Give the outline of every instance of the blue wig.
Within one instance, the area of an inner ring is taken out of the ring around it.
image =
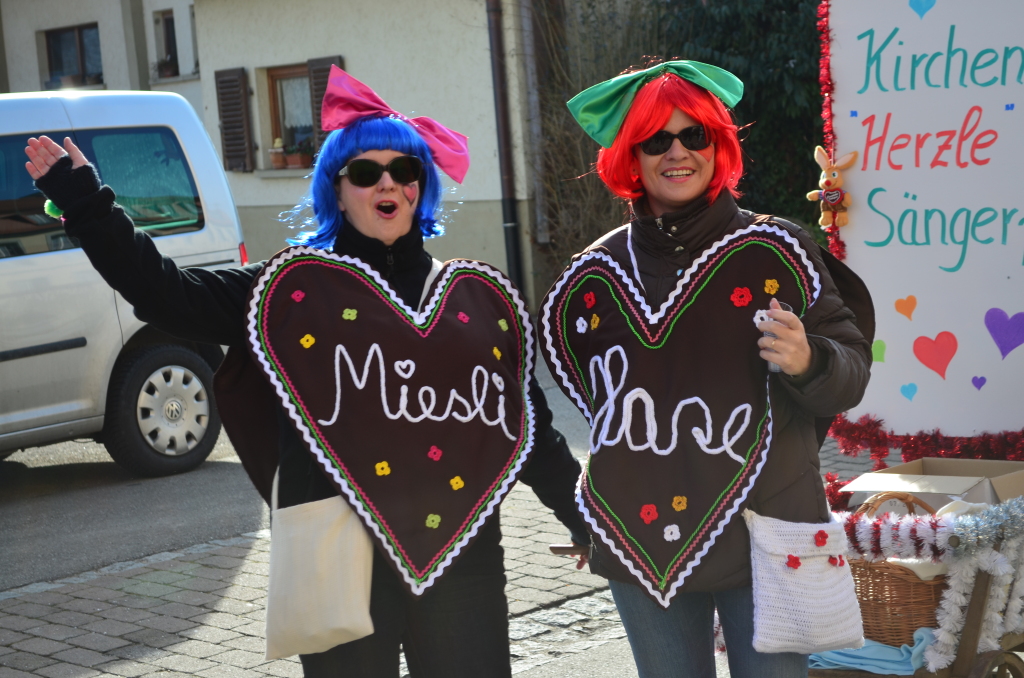
[[[441,210],[442,186],[431,152],[422,138],[409,123],[394,117],[367,116],[358,120],[347,128],[330,132],[320,150],[312,174],[309,195],[290,214],[297,216],[310,202],[316,219],[304,224],[317,229],[299,233],[296,237],[286,240],[291,245],[303,245],[326,250],[332,249],[339,230],[348,225],[344,212],[339,209],[335,184],[336,174],[354,157],[369,150],[392,150],[417,157],[423,162],[423,174],[419,182],[420,198],[413,222],[413,227],[418,227],[425,238],[443,235],[444,228],[437,220]]]

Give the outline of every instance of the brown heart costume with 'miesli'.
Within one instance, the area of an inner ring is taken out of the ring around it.
[[[578,484],[577,503],[589,527],[652,598],[665,607],[744,506],[772,449],[773,422],[767,363],[759,355],[755,313],[768,309],[771,297],[790,304],[801,317],[815,304],[821,290],[820,275],[798,239],[781,226],[763,221],[724,236],[692,263],[661,307],[653,310],[644,296],[634,262],[619,261],[600,249],[583,253],[557,280],[543,303],[541,319],[546,356],[563,391],[575,402],[591,424],[591,456]]]
[[[443,574],[474,539],[514,483],[533,447],[534,417],[527,386],[533,367],[533,337],[528,312],[518,292],[501,273],[480,262],[464,260],[447,261],[430,286],[426,304],[418,312],[406,306],[373,269],[359,260],[305,247],[292,247],[276,255],[256,278],[248,299],[247,329],[250,354],[266,376],[300,437],[373,536],[410,592],[420,596]]]

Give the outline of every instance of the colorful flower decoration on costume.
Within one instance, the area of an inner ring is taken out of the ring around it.
[[[300,339],[300,344],[305,348],[309,348],[315,343],[315,339],[311,334],[307,334]]]
[[[681,536],[680,531],[678,525],[673,524],[665,527],[663,534],[665,540],[670,542],[678,540]]]
[[[828,540],[828,536],[827,532],[823,530],[819,530],[815,535],[814,539],[815,541],[815,545],[819,547],[824,546]]]
[[[736,307],[745,307],[752,301],[753,297],[751,291],[746,287],[736,287],[730,297],[730,299]]]
[[[787,567],[794,569],[798,569],[801,565],[800,557],[790,554],[786,563]]]
[[[296,302],[301,302],[305,295],[304,291],[296,290],[291,294],[291,298]]]
[[[462,480],[460,476],[455,476],[449,481],[451,486],[453,490],[458,490],[462,488],[465,484],[463,480]]]
[[[582,334],[586,332],[588,325],[587,321],[582,317],[578,317],[576,323],[576,329],[578,333]]]
[[[672,505],[673,509],[678,512],[686,509],[688,504],[687,496],[676,496],[673,500]]]
[[[432,446],[427,454],[429,458],[435,461],[439,461],[441,458],[443,453],[441,449],[436,446]]]
[[[597,314],[593,314],[590,320],[590,326],[592,330],[596,330],[600,323],[600,319]]]
[[[458,312],[457,317],[460,321],[464,323],[468,323],[470,319],[470,317],[464,312]]]
[[[441,518],[438,514],[428,514],[426,519],[425,524],[428,528],[436,529],[440,524]]]
[[[499,318],[498,323],[499,328],[503,331],[508,331],[509,326],[506,320],[504,319],[500,319]]]
[[[775,279],[766,279],[765,282],[764,291],[769,294],[773,295],[777,293],[780,287],[779,282]]]
[[[754,324],[758,325],[762,322],[766,322],[771,320],[767,310],[759,310],[755,313],[754,320]]]
[[[643,505],[640,511],[640,518],[647,524],[649,524],[658,518],[658,514],[656,506],[653,504],[646,504],[648,505]]]
[[[375,466],[375,471],[378,476],[385,476],[390,474],[391,470],[388,461],[378,462]]]
[[[502,354],[500,350],[496,347],[492,348],[492,352],[496,359],[500,360],[502,356]]]
[[[594,292],[587,292],[584,296],[585,305],[587,309],[591,309],[596,303],[596,296]]]
[[[357,309],[344,309],[341,317],[345,320],[356,320],[357,316]]]

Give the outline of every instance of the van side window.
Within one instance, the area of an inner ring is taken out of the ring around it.
[[[76,130],[76,141],[85,153],[96,165],[103,182],[111,186],[117,196],[116,200],[139,229],[154,237],[199,230],[204,227],[204,215],[196,185],[180,144],[172,131],[164,126],[132,128]]]
[[[45,198],[35,187],[24,166],[26,159],[24,151],[28,137],[45,134],[59,142],[69,135],[96,166],[104,183],[110,185],[117,195],[117,201],[138,227],[153,237],[200,230],[205,226],[204,214],[196,185],[179,142],[172,131],[165,127],[130,128],[43,132],[0,137],[0,259],[76,248],[77,244],[66,236],[60,221],[47,216],[43,209]]]
[[[60,221],[49,216],[42,210],[46,199],[35,188],[31,178],[25,169],[26,157],[24,151],[29,135],[0,136],[0,259],[48,252],[76,247],[66,236]],[[61,140],[71,134],[66,131],[44,132],[53,139]]]

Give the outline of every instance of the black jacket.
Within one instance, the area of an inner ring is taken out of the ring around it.
[[[245,373],[248,389],[265,388],[254,400],[271,393],[269,384],[251,377],[258,369],[248,355],[245,337],[245,302],[251,286],[265,262],[214,271],[196,268],[179,269],[171,259],[160,254],[149,235],[135,228],[131,220],[115,202],[112,188],[101,185],[91,165],[71,171],[71,161],[65,156],[36,184],[64,213],[67,236],[79,242],[99,274],[132,305],[138,318],[170,334],[187,340],[229,346],[229,354],[217,376],[215,389],[226,430],[262,497],[269,498],[267,474],[259,474],[253,462],[255,437],[246,437],[240,433],[254,422],[231,423],[232,414],[227,406],[228,393],[223,393],[224,372]],[[552,415],[542,391],[532,379],[531,392],[537,420],[533,457],[519,476],[570,531],[575,542],[589,543],[585,527],[575,508],[573,492],[581,468],[571,454],[563,436],[552,426]],[[389,247],[348,227],[337,236],[334,252],[359,258],[378,272],[409,306],[416,307],[433,260],[423,247],[423,237],[416,227]],[[276,434],[275,467],[279,472],[279,507],[285,507],[326,498],[338,493],[300,440],[277,401],[272,417]],[[496,514],[460,561],[461,567],[501,567],[500,528]]]
[[[850,269],[819,247],[802,228],[772,216],[771,220],[797,236],[821,277],[820,298],[802,319],[812,353],[811,368],[797,379],[780,373],[773,375],[770,392],[774,425],[772,451],[752,493],[749,508],[762,515],[794,522],[827,522],[830,515],[823,488],[818,454],[832,417],[858,404],[867,386],[871,361],[871,341],[874,331],[874,314],[867,288]],[[662,304],[692,261],[724,236],[766,218],[738,208],[730,194],[723,192],[712,205],[702,198],[678,211],[657,217],[632,215],[631,234],[636,263],[646,297],[653,307]],[[750,585],[749,533],[743,520],[734,520],[688,580],[686,591],[715,591]],[[597,538],[590,567],[595,574],[631,583],[637,583]],[[624,227],[606,234],[587,249],[605,251],[630,271],[632,265]]]

